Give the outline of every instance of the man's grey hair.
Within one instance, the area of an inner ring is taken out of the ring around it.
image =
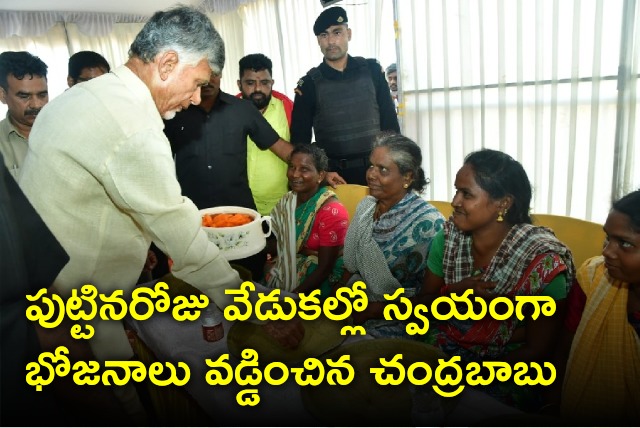
[[[206,59],[214,74],[220,74],[224,66],[225,58],[224,42],[207,16],[201,12],[193,8],[185,6],[180,6],[164,11],[156,12],[143,27],[134,40],[129,50],[129,56],[139,58],[146,63],[151,63],[158,54],[170,50],[177,52],[180,61],[193,66],[197,65],[202,59]]]
[[[394,72],[397,72],[397,67],[396,63],[392,63],[387,67],[385,71],[387,75]]]

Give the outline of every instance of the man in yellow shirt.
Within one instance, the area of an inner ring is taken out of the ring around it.
[[[273,83],[272,74],[272,61],[263,54],[251,54],[242,58],[239,62],[240,78],[237,82],[240,92],[239,97],[252,101],[282,140],[289,141],[290,133],[291,112],[293,108],[293,103],[286,95],[272,90]],[[286,173],[287,169],[286,163],[269,150],[261,150],[247,137],[247,171],[249,184],[257,210],[263,215],[269,215],[273,207],[288,190]]]

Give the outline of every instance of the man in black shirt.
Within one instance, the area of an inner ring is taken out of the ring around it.
[[[395,109],[382,68],[376,60],[349,56],[347,52],[351,34],[345,9],[338,7],[324,9],[317,19],[313,28],[325,60],[317,67],[313,68],[298,82],[292,116],[291,143],[311,143],[312,127],[315,134],[316,143],[329,155],[331,169],[337,172],[349,183],[366,184],[366,174],[373,137],[381,130],[400,131]]]
[[[238,206],[256,209],[248,181],[247,170],[247,136],[251,137],[252,141],[262,150],[268,149],[286,162],[292,147],[288,142],[282,140],[252,102],[235,97],[220,90],[220,74],[213,73],[208,85],[202,88],[201,103],[176,114],[175,118],[165,122],[165,133],[171,144],[175,157],[177,178],[181,186],[183,195],[191,199],[199,209],[220,206]],[[254,281],[260,279],[266,259],[266,251],[236,262],[252,271]]]

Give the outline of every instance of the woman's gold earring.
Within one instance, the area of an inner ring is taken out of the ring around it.
[[[403,188],[407,189],[409,186],[406,182],[403,186]]]
[[[497,222],[502,222],[504,221],[503,214],[501,213],[499,213],[497,218]],[[506,210],[505,213],[506,215]]]

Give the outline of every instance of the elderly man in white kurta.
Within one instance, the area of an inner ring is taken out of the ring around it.
[[[176,112],[200,101],[200,87],[208,83],[211,71],[219,72],[224,63],[224,44],[207,17],[191,8],[183,7],[154,15],[132,43],[129,62],[109,73],[69,89],[43,109],[31,134],[29,152],[18,182],[31,202],[70,256],[70,261],[55,280],[54,287],[65,295],[87,283],[95,285],[101,293],[109,294],[114,290],[131,291],[144,264],[151,240],[173,259],[173,274],[202,290],[221,307],[226,306],[231,297],[224,294],[225,289],[239,286],[241,280],[200,228],[201,218],[194,204],[182,195],[176,177],[170,146],[163,132],[163,119],[171,119]],[[127,359],[133,355],[121,323],[97,320],[91,346],[99,360]],[[297,343],[303,333],[296,327],[292,339]]]

